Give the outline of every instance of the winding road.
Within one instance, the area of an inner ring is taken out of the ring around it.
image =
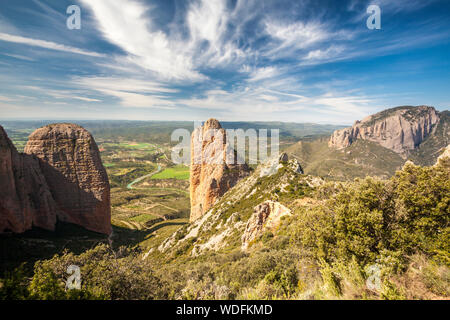
[[[157,170],[151,173],[140,177],[134,180],[130,183],[127,185],[127,189],[133,189],[133,185],[143,180],[156,174],[160,172],[162,168],[161,167],[158,163],[158,167]]]
[[[127,189],[131,189],[129,190],[136,189],[142,189],[140,188],[134,188],[133,185],[147,178],[151,177],[156,174],[160,172],[161,172],[162,168],[160,164],[158,164],[157,170],[149,174],[137,178],[127,185]],[[187,191],[183,189],[175,188],[171,188],[153,187],[149,187],[147,188],[141,188],[144,189],[153,189],[168,190],[177,192],[181,192],[185,194],[189,197],[190,193]]]

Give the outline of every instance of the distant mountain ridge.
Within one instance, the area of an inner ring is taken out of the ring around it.
[[[174,130],[182,128],[192,132],[194,128],[194,121],[138,121],[116,120],[76,120],[71,119],[64,122],[76,123],[90,132],[96,140],[103,139],[114,139],[121,136],[125,140],[164,144],[171,141],[171,135]],[[266,129],[270,135],[270,129],[279,129],[280,139],[283,141],[289,140],[293,142],[305,137],[332,134],[335,130],[344,128],[346,126],[338,125],[333,125],[302,123],[272,122],[231,122],[221,121],[221,124],[224,129],[244,129],[242,130],[254,129],[258,132],[262,129]],[[48,120],[46,121],[2,121],[3,127],[19,151],[23,151],[25,145],[29,134],[36,129],[49,124],[54,123],[54,121]]]
[[[288,147],[285,151],[299,160],[306,173],[336,180],[346,180],[358,177],[362,178],[367,175],[387,178],[391,176],[402,167],[406,160],[411,160],[416,164],[424,166],[432,166],[450,143],[450,112],[447,110],[439,112],[432,107],[424,106],[415,107],[411,106],[402,106],[385,110],[367,117],[361,121],[356,121],[353,127],[336,130],[329,139],[302,140]]]
[[[388,109],[367,117],[360,121],[356,121],[352,127],[335,131],[331,137],[329,142],[329,146],[337,149],[342,149],[347,147],[357,140],[366,140],[374,142],[401,155],[405,160],[411,153],[411,151],[416,150],[423,141],[431,134],[433,129],[440,119],[439,112],[436,111],[434,107],[424,106],[413,107],[411,106],[404,106]]]

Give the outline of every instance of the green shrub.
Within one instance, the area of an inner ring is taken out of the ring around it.
[[[6,273],[3,279],[0,279],[0,300],[21,300],[29,298],[29,292],[27,287],[28,283],[23,264],[21,266],[17,268],[10,272]]]

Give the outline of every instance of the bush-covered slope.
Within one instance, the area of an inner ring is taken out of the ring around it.
[[[279,298],[300,299],[448,299],[450,295],[450,225],[450,159],[446,158],[434,167],[421,167],[408,163],[389,180],[366,178],[343,183],[326,182],[313,177],[294,173],[285,163],[273,176],[261,176],[260,168],[228,192],[201,221],[179,230],[158,248],[154,246],[149,252],[141,252],[139,247],[113,251],[103,245],[78,256],[67,253],[36,264],[33,278],[30,282],[18,272],[7,277],[0,291],[0,297],[65,298],[121,298],[250,299],[272,299]],[[261,234],[245,251],[241,250],[242,229],[253,211],[253,207],[266,199],[277,201],[291,209],[292,215],[282,220],[278,228]],[[63,291],[66,267],[70,264],[80,265],[83,279],[82,290],[78,292]]]

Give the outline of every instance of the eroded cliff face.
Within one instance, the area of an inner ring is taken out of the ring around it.
[[[41,172],[38,159],[32,156],[19,154],[2,127],[0,125],[0,233],[8,230],[17,233],[21,233],[29,229],[34,226],[49,230],[53,230],[56,222],[56,204],[53,199],[45,178]]]
[[[211,208],[215,201],[231,188],[241,179],[249,174],[250,170],[245,163],[238,164],[236,152],[232,151],[227,143],[225,131],[216,119],[210,119],[205,122],[203,126],[196,128],[192,134],[191,143],[190,189],[191,208],[190,221],[194,221],[199,218]],[[226,160],[231,155],[231,162]]]
[[[29,203],[26,199],[26,194],[24,188],[25,185],[23,179],[20,178],[20,166],[17,165],[20,163],[19,155],[16,149],[12,144],[3,128],[0,126],[0,232],[7,230],[15,232],[22,232],[31,226],[32,220],[32,216],[29,212]],[[19,172],[16,176],[15,172]]]
[[[61,221],[80,225],[89,230],[107,234],[111,233],[110,214],[110,188],[106,171],[102,164],[98,147],[90,133],[80,126],[73,124],[56,124],[46,126],[37,130],[31,134],[24,150],[25,154],[36,156],[40,161],[40,167],[46,179],[54,199],[59,209],[57,217]]]
[[[382,112],[367,117],[361,121],[357,121],[352,127],[335,131],[329,141],[329,146],[334,148],[341,149],[350,146],[355,140],[360,139],[367,140],[378,143],[382,146],[395,152],[406,158],[410,151],[416,149],[425,138],[432,132],[434,125],[439,122],[439,114],[433,107],[423,106],[417,107],[399,107],[382,111]]]
[[[57,124],[47,126],[37,130],[32,134],[23,154],[19,154],[7,136],[5,131],[0,126],[0,232],[11,231],[17,233],[21,233],[34,227],[38,227],[49,230],[54,230],[57,220],[77,224],[90,230],[106,234],[111,234],[110,211],[109,184],[105,169],[102,166],[97,146],[91,135],[84,128],[70,124]]]

